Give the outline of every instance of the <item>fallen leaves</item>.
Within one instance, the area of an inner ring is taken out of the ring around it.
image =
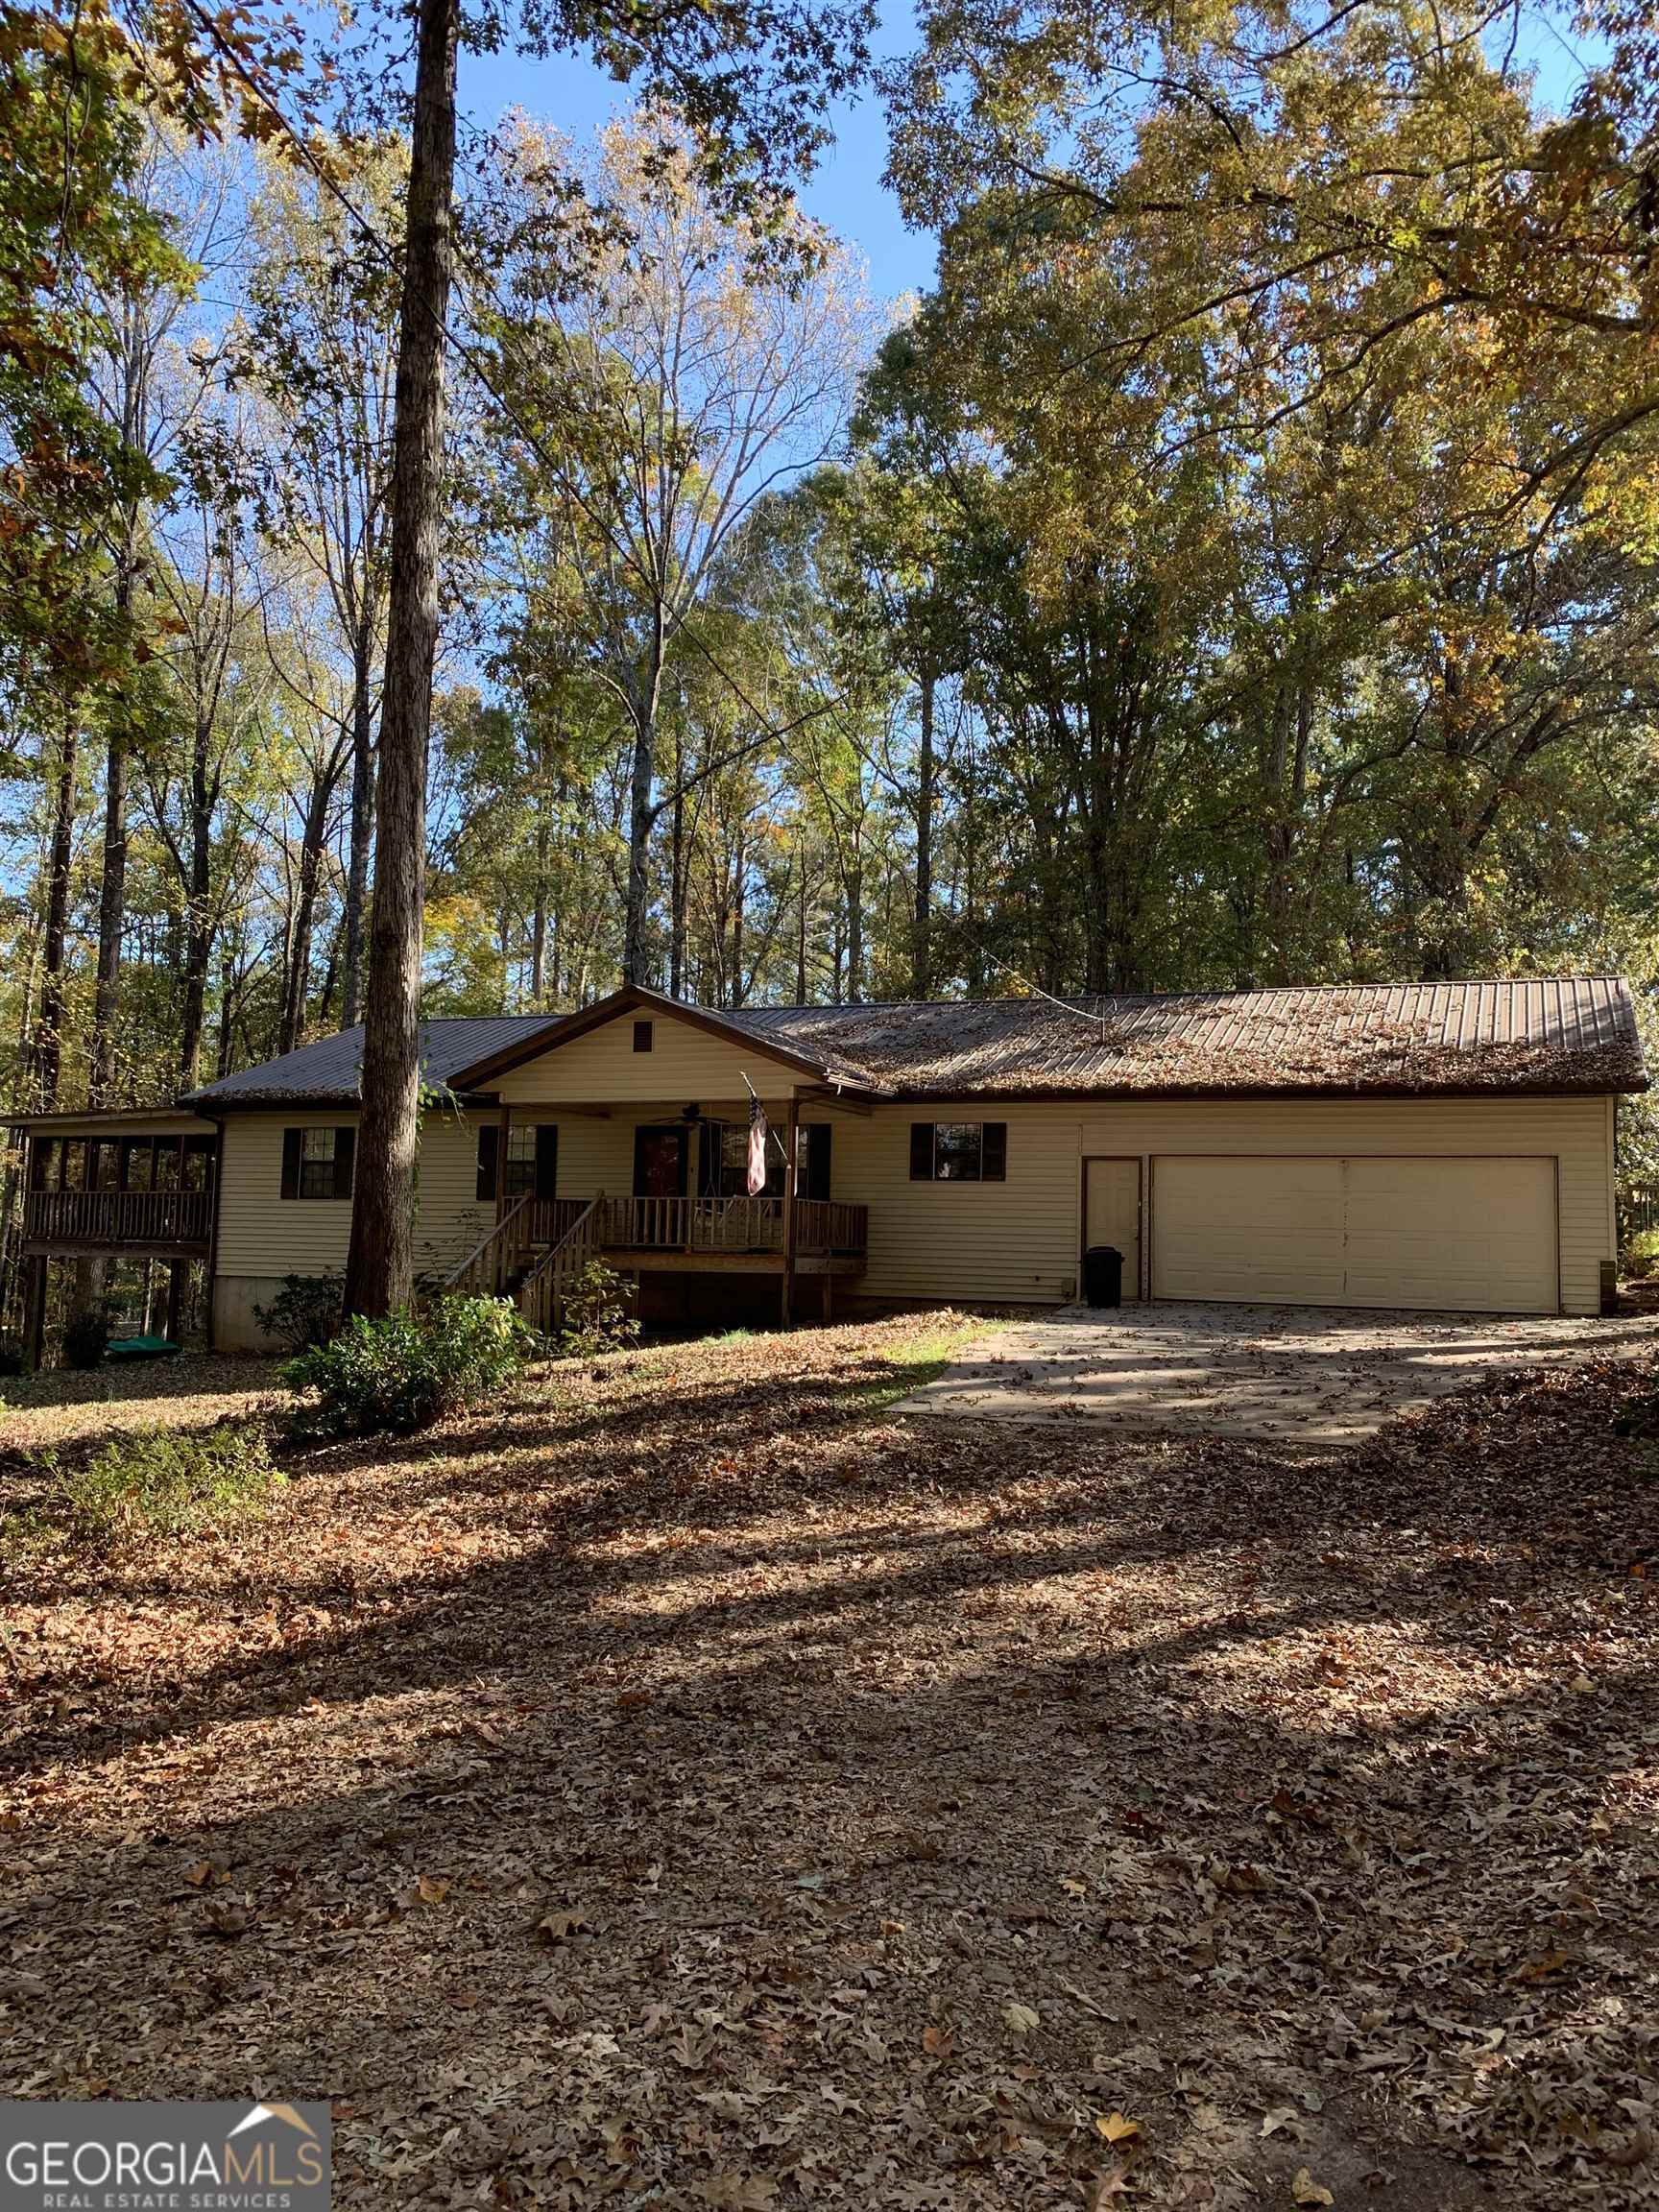
[[[1296,2170],[1291,2186],[1291,2198],[1294,2204],[1304,2207],[1333,2207],[1335,2201],[1334,2194],[1314,2180],[1309,2168],[1305,2166]]]
[[[893,1390],[921,1325],[901,1321],[551,1369],[492,1413],[414,1443],[319,1454],[275,1522],[243,1539],[6,1586],[0,1960],[9,2078],[33,2095],[240,2094],[251,2064],[279,2092],[335,2088],[337,2202],[589,2206],[635,2201],[765,2212],[1049,2212],[1083,2204],[1320,2205],[1387,2159],[1404,2176],[1357,2193],[1399,2212],[1653,2202],[1659,1776],[1653,1631],[1651,1444],[1611,1435],[1629,1370],[1581,1368],[1447,1402],[1352,1455],[1311,1463],[1254,1448],[867,1419],[869,1393]]]

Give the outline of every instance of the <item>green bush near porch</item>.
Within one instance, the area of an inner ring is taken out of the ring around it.
[[[537,1349],[538,1339],[510,1300],[484,1297],[446,1297],[419,1312],[400,1311],[380,1318],[353,1315],[328,1343],[305,1352],[286,1365],[283,1377],[295,1392],[315,1394],[296,1411],[295,1428],[299,1434],[326,1437],[415,1432],[475,1403],[515,1379]]]

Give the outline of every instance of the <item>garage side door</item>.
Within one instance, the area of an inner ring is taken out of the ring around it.
[[[1555,1167],[1552,1159],[1417,1158],[1356,1158],[1347,1164],[1346,1303],[1497,1312],[1553,1311],[1558,1307]]]
[[[1163,1298],[1338,1304],[1344,1299],[1342,1162],[1333,1157],[1202,1157],[1157,1158],[1153,1165],[1153,1295]]]
[[[1554,1311],[1557,1306],[1555,1170],[1552,1159],[1368,1157],[1368,1158],[1162,1157],[1153,1163],[1153,1294],[1160,1297],[1486,1311]]]

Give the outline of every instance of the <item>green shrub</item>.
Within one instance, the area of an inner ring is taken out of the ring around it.
[[[504,1299],[455,1296],[438,1300],[423,1314],[401,1311],[377,1319],[353,1315],[328,1344],[301,1354],[285,1367],[285,1378],[294,1391],[315,1393],[315,1402],[300,1410],[295,1424],[305,1434],[335,1436],[382,1432],[410,1433],[473,1403],[517,1377],[538,1341],[513,1304]]]
[[[111,1441],[87,1464],[66,1473],[55,1457],[47,1462],[52,1479],[43,1504],[47,1519],[60,1523],[73,1544],[102,1548],[136,1537],[177,1537],[205,1529],[227,1527],[256,1516],[284,1479],[272,1464],[265,1430],[256,1424],[227,1422],[194,1434],[158,1428],[133,1431]]]
[[[589,1261],[564,1302],[564,1322],[558,1338],[560,1352],[569,1357],[592,1357],[634,1341],[639,1334],[639,1323],[634,1312],[632,1286],[601,1258]]]
[[[1636,1233],[1628,1238],[1623,1258],[1623,1272],[1633,1279],[1647,1279],[1659,1270],[1659,1229]]]
[[[109,1316],[103,1307],[86,1308],[73,1315],[65,1327],[63,1338],[63,1354],[66,1364],[75,1370],[87,1371],[97,1368],[104,1361],[109,1338]]]
[[[344,1296],[344,1274],[335,1270],[319,1276],[289,1274],[268,1305],[255,1303],[252,1310],[260,1332],[295,1355],[326,1343],[341,1326]]]

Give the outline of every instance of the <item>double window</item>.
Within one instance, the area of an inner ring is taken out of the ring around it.
[[[352,1193],[355,1132],[352,1126],[311,1126],[284,1129],[280,1193],[284,1200],[349,1200]]]
[[[911,1123],[910,1180],[950,1182],[1006,1180],[1006,1124],[1002,1122],[915,1122]]]

